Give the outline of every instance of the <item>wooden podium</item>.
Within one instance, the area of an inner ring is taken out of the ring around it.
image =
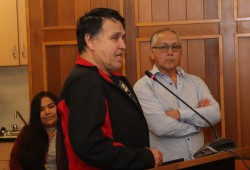
[[[244,170],[241,168],[242,169],[238,169],[235,167],[235,163],[236,159],[238,159],[235,154],[229,151],[227,152],[219,153],[203,157],[197,158],[192,160],[175,163],[163,166],[156,168],[150,169],[153,170],[200,170]],[[239,148],[233,151],[235,152],[242,156],[244,158],[250,158],[250,147],[247,147],[243,148]]]

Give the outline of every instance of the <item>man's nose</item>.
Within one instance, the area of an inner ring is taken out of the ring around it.
[[[167,53],[168,55],[172,55],[173,53],[173,51],[171,47],[168,47]]]
[[[126,45],[124,40],[122,40],[120,44],[120,48],[125,49],[126,49]]]

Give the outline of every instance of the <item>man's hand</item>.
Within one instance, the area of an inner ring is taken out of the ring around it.
[[[210,99],[206,98],[201,100],[200,99],[198,106],[198,108],[203,107],[210,106],[210,101],[211,103]]]
[[[155,161],[155,167],[157,167],[161,166],[161,164],[163,160],[163,156],[162,152],[161,152],[158,150],[153,148],[149,148],[151,151],[154,157]]]
[[[180,119],[180,114],[178,110],[167,110],[169,111],[165,111],[165,114],[170,117],[179,121]]]

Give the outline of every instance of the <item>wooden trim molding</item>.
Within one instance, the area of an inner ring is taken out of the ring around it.
[[[43,64],[43,74],[44,78],[43,76],[44,84],[44,90],[48,90],[48,85],[47,70],[47,64],[46,49],[47,46],[56,46],[71,45],[75,45],[78,43],[75,41],[56,41],[54,42],[43,42],[42,44],[42,48]]]
[[[181,39],[183,40],[187,40],[206,39],[218,39],[219,43],[219,68],[220,92],[220,98],[221,116],[221,131],[222,137],[225,137],[225,119],[224,100],[224,86],[223,61],[223,50],[222,39],[222,35],[200,35],[196,36],[181,36]],[[136,55],[137,73],[137,79],[139,79],[141,74],[140,69],[141,71],[141,67],[140,60],[141,62],[140,53],[140,43],[143,42],[149,42],[150,40],[150,38],[137,38],[136,41]]]
[[[249,21],[250,19],[250,17],[243,17],[239,18],[238,15],[238,0],[234,0],[233,2],[234,6],[234,21]]]
[[[235,60],[236,80],[236,100],[237,122],[237,136],[238,146],[241,147],[242,147],[242,137],[241,120],[241,111],[240,102],[241,104],[240,95],[240,77],[239,54],[239,38],[249,37],[250,39],[250,33],[246,33],[238,34],[236,32],[235,37]]]

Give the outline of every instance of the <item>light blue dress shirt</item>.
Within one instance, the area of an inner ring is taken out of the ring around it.
[[[159,149],[163,154],[164,161],[168,161],[180,158],[184,158],[186,160],[192,159],[195,152],[204,145],[204,135],[201,127],[208,127],[209,125],[199,116],[174,96],[157,82],[145,76],[136,82],[134,89],[141,105],[147,121],[149,129],[150,141],[150,147]],[[215,124],[219,122],[221,118],[220,108],[218,103],[211,94],[207,86],[202,79],[196,76],[185,73],[184,70],[179,67],[177,69],[177,84],[176,86],[168,76],[160,72],[156,66],[154,66],[151,72],[156,78],[178,96],[192,107],[209,121],[213,124]],[[171,110],[175,110],[178,109],[180,114],[180,121],[174,119],[166,115],[164,111]],[[198,108],[197,109],[199,101],[206,98],[211,99],[210,106]]]

